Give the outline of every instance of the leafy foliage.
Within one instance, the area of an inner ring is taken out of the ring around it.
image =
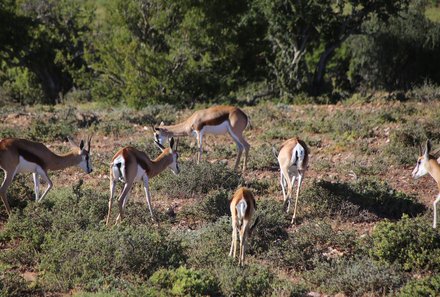
[[[401,220],[395,223],[387,221],[378,223],[371,236],[373,245],[370,251],[371,255],[382,262],[393,264],[394,263],[400,264],[406,271],[429,270],[439,271],[440,247],[440,235],[424,218],[420,217],[411,219],[407,216],[403,216]]]
[[[389,266],[376,263],[367,257],[352,258],[345,258],[334,260],[328,263],[322,262],[312,271],[308,272],[306,275],[307,280],[313,284],[318,286],[324,292],[334,294],[342,292],[350,296],[364,296],[368,293],[373,294],[380,292],[384,293],[395,292],[398,287],[403,283],[403,274],[395,267]]]

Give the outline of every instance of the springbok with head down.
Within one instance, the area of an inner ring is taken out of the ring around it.
[[[162,144],[164,143],[165,139],[170,137],[189,136],[194,135],[197,139],[199,151],[198,153],[197,162],[200,162],[203,150],[203,136],[206,134],[229,134],[237,145],[238,153],[235,165],[235,170],[238,168],[243,150],[245,151],[243,171],[246,169],[249,150],[250,146],[243,136],[243,132],[248,125],[249,121],[247,115],[239,108],[231,106],[215,106],[207,109],[199,110],[195,112],[187,119],[180,124],[166,126],[162,124],[157,127],[153,127],[155,140]]]
[[[5,173],[4,180],[0,188],[0,196],[6,208],[7,213],[10,214],[11,210],[7,199],[6,192],[14,177],[18,173],[33,173],[33,177],[35,194],[35,200],[39,202],[45,197],[53,185],[47,173],[50,170],[62,170],[68,167],[77,165],[87,173],[92,173],[92,167],[90,157],[90,147],[91,137],[88,140],[86,149],[83,140],[79,146],[69,139],[69,141],[73,147],[72,152],[62,155],[57,155],[50,150],[42,143],[16,138],[7,138],[0,141],[0,167]],[[47,183],[47,187],[40,198],[40,176]]]
[[[238,233],[240,242],[239,261],[239,265],[244,265],[245,251],[247,246],[246,241],[251,234],[258,222],[258,216],[255,220],[254,224],[251,226],[249,224],[256,210],[256,203],[252,192],[248,189],[241,187],[235,193],[233,197],[230,202],[230,208],[232,220],[232,239],[230,251],[229,256],[236,257],[237,243],[237,233]]]
[[[131,147],[126,147],[119,150],[114,156],[110,165],[110,194],[106,224],[108,225],[110,218],[114,194],[117,181],[120,180],[124,183],[123,189],[118,199],[119,213],[115,223],[122,221],[124,214],[124,209],[129,197],[129,193],[134,183],[141,180],[143,181],[147,204],[153,221],[154,217],[151,207],[151,195],[149,189],[149,180],[163,171],[168,167],[171,169],[174,174],[178,174],[180,170],[178,164],[177,142],[173,150],[174,140],[172,137],[170,141],[170,148],[163,147],[159,142],[154,142],[162,152],[156,159],[152,160],[143,152]]]
[[[429,173],[433,178],[436,182],[439,190],[439,194],[437,195],[435,200],[433,203],[434,216],[433,223],[433,228],[437,228],[437,205],[440,200],[440,165],[438,162],[440,158],[437,161],[433,155],[440,149],[437,149],[435,153],[430,154],[432,146],[430,140],[428,140],[425,145],[424,152],[420,146],[419,149],[419,156],[415,167],[412,173],[413,178],[417,179]]]
[[[294,210],[291,222],[292,224],[295,220],[298,200],[300,190],[305,173],[308,168],[309,156],[309,150],[305,142],[296,137],[286,141],[283,143],[278,155],[278,160],[280,168],[280,182],[282,189],[285,206],[287,202],[287,212],[289,212],[293,188],[296,178],[298,180]],[[287,193],[285,192],[287,187]]]

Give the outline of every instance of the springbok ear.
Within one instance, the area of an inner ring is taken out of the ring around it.
[[[159,126],[164,126],[164,122],[162,120]]]
[[[166,148],[162,147],[164,146],[162,145],[157,141],[155,140],[154,142],[158,148],[162,151]]]
[[[170,148],[173,149],[174,145],[174,140],[173,136],[170,140],[169,138]]]
[[[69,136],[67,138],[70,145],[74,147],[78,147],[77,143]]]

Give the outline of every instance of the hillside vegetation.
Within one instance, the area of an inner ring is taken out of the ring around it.
[[[243,176],[232,171],[236,147],[227,136],[206,136],[204,162],[195,165],[195,138],[182,138],[180,142],[181,174],[175,177],[169,170],[151,180],[153,209],[159,220],[158,224],[151,221],[141,185],[136,186],[127,207],[126,219],[119,226],[105,227],[109,191],[108,168],[112,156],[121,146],[132,145],[147,152],[152,157],[158,155],[149,125],[163,120],[170,123],[184,119],[192,110],[178,110],[168,105],[155,105],[139,110],[124,108],[103,108],[96,105],[12,107],[2,109],[0,116],[0,137],[14,136],[42,140],[58,153],[68,150],[65,136],[74,135],[78,138],[93,133],[92,150],[93,174],[86,175],[76,168],[50,173],[55,186],[42,203],[34,203],[31,175],[18,175],[8,193],[13,211],[9,221],[2,207],[1,250],[0,255],[1,291],[4,296],[38,296],[68,293],[80,296],[161,296],[207,295],[214,296],[303,296],[312,291],[331,295],[343,292],[346,296],[380,296],[387,295],[410,296],[439,290],[438,280],[440,247],[440,232],[432,228],[432,202],[437,190],[430,176],[414,182],[411,177],[418,145],[428,137],[434,140],[434,147],[439,145],[440,128],[436,124],[440,115],[438,101],[430,102],[430,108],[416,101],[403,102],[377,99],[371,103],[356,102],[339,105],[293,105],[266,103],[243,108],[250,116],[253,126],[244,132],[251,146],[249,169]],[[295,224],[289,225],[291,215],[283,212],[279,172],[271,146],[279,147],[283,139],[300,135],[311,148],[310,168],[306,175]],[[260,222],[252,236],[246,265],[242,269],[228,256],[231,233],[228,200],[239,185],[245,185],[255,192]]]

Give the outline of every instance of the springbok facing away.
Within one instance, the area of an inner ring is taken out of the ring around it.
[[[433,178],[436,182],[439,189],[439,193],[433,203],[434,215],[433,224],[433,228],[437,228],[437,205],[440,200],[440,165],[436,159],[430,154],[432,146],[430,140],[426,141],[424,153],[421,147],[419,147],[419,157],[417,161],[416,166],[412,173],[413,178],[417,179],[429,173]]]
[[[106,224],[108,226],[110,218],[114,194],[117,181],[120,180],[124,183],[123,189],[118,199],[119,209],[119,214],[116,220],[116,224],[123,219],[124,209],[129,197],[129,193],[134,183],[142,179],[143,181],[147,204],[153,221],[154,217],[151,207],[151,195],[149,189],[149,180],[163,171],[169,166],[174,174],[178,174],[180,170],[178,164],[177,142],[173,150],[174,140],[172,137],[170,141],[170,148],[164,148],[159,142],[154,142],[162,152],[156,159],[152,160],[143,152],[131,147],[126,147],[119,150],[114,156],[110,165],[110,193],[108,214]]]
[[[48,170],[62,170],[68,167],[77,165],[87,173],[91,173],[93,171],[90,159],[90,148],[91,136],[87,142],[87,148],[84,148],[84,141],[82,140],[79,146],[69,139],[70,144],[73,146],[73,150],[69,153],[62,155],[58,155],[54,153],[41,143],[23,139],[11,138],[7,138],[0,141],[0,167],[5,173],[4,180],[0,188],[0,195],[9,215],[11,211],[7,198],[6,193],[14,177],[18,173],[23,173],[32,172],[33,176],[35,195],[35,199],[38,203],[45,197],[53,185],[47,174]],[[41,177],[48,185],[41,197],[39,197],[40,187],[40,182],[39,177]]]
[[[305,142],[296,137],[285,141],[282,145],[278,155],[278,161],[280,168],[280,182],[282,189],[284,201],[284,206],[287,202],[287,212],[289,212],[293,187],[296,179],[298,179],[294,211],[291,222],[292,224],[296,216],[297,204],[301,186],[305,173],[308,168],[309,154],[309,150]],[[286,192],[286,186],[287,188],[287,195]]]
[[[256,203],[252,192],[248,189],[241,187],[235,193],[233,197],[230,202],[230,207],[232,222],[232,239],[230,251],[229,256],[236,257],[237,243],[237,233],[239,233],[240,245],[239,261],[239,265],[243,265],[245,256],[246,244],[247,238],[251,235],[253,230],[257,224],[259,218],[257,217],[251,228],[249,225],[249,223],[256,210]]]
[[[238,153],[234,169],[238,168],[243,150],[245,151],[243,171],[246,169],[247,165],[248,154],[250,146],[243,136],[243,132],[248,125],[249,121],[247,116],[240,108],[229,106],[215,106],[207,109],[199,110],[195,112],[187,119],[183,122],[175,125],[166,126],[162,124],[158,127],[153,127],[155,140],[162,144],[164,143],[165,139],[170,137],[189,136],[194,135],[197,139],[199,151],[196,163],[200,162],[203,149],[203,138],[204,134],[224,134],[228,133],[233,139],[237,146]]]

